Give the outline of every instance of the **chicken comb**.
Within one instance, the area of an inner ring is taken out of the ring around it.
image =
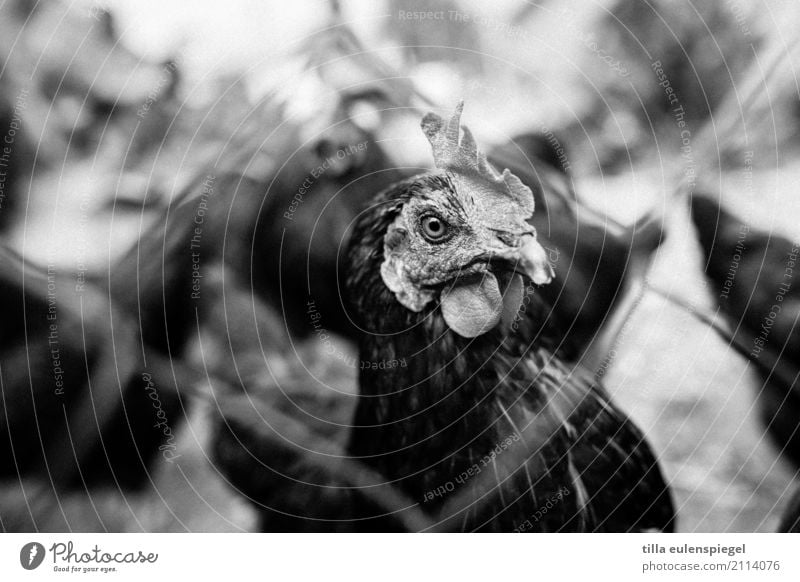
[[[473,135],[467,127],[459,124],[464,104],[463,99],[457,105],[454,113],[448,122],[431,111],[422,118],[421,127],[432,147],[435,166],[440,169],[461,174],[484,182],[499,189],[519,205],[526,218],[532,216],[534,209],[534,200],[532,192],[519,178],[507,169],[500,173],[491,165],[484,153],[479,150]]]

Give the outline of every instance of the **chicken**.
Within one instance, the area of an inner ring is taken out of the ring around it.
[[[343,269],[349,314],[359,329],[360,377],[360,395],[348,447],[349,453],[379,473],[438,520],[467,531],[612,531],[673,530],[675,517],[669,491],[655,457],[641,432],[609,399],[608,394],[581,369],[569,367],[555,354],[559,333],[539,295],[555,274],[528,221],[534,210],[533,192],[509,171],[499,174],[479,151],[469,130],[460,126],[461,104],[449,123],[432,113],[423,118],[422,127],[432,146],[437,171],[405,180],[378,194],[354,225]]]
[[[332,391],[328,397],[310,393],[285,381],[280,388],[263,390],[262,394],[244,396],[231,393],[220,399],[219,413],[224,421],[218,423],[214,443],[214,455],[225,472],[226,478],[239,494],[251,501],[258,512],[262,531],[350,532],[355,531],[417,531],[433,525],[422,512],[408,508],[414,505],[361,463],[347,458],[345,450],[349,424],[352,419],[352,406],[345,404]],[[285,391],[291,395],[292,404],[278,395]],[[297,415],[297,408],[302,408],[303,415]]]
[[[21,102],[22,133],[12,137],[16,148],[24,140],[36,154],[36,176],[49,167],[59,168],[66,158],[71,161],[94,156],[99,146],[104,151],[122,148],[128,161],[148,149],[157,149],[173,115],[148,114],[154,101],[167,102],[173,94],[177,82],[172,64],[150,62],[128,49],[115,28],[114,18],[99,6],[88,8],[61,1],[44,3],[27,0],[14,0],[4,3],[0,11],[0,57],[4,63],[0,76],[4,88],[0,92],[8,103]]]
[[[45,270],[24,263],[19,256],[0,245],[0,299],[4,307],[4,319],[0,335],[0,379],[3,396],[0,409],[0,478],[16,480],[38,476],[57,496],[69,491],[81,491],[100,486],[131,490],[146,486],[157,459],[168,463],[179,455],[172,430],[177,419],[164,413],[175,408],[178,397],[170,382],[172,376],[169,367],[152,360],[147,367],[139,356],[139,340],[130,319],[107,303],[101,291],[79,283],[52,267]],[[10,508],[4,508],[7,519]]]
[[[761,232],[725,210],[708,194],[698,194],[692,197],[692,216],[705,257],[705,273],[715,289],[715,299],[722,313],[734,331],[731,343],[753,363],[763,383],[758,390],[758,400],[762,418],[770,435],[781,450],[795,465],[800,466],[800,386],[796,380],[800,367],[800,329],[797,324],[800,313],[800,289],[793,283],[800,253],[800,244],[772,233]]]

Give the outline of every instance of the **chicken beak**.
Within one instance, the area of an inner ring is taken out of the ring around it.
[[[555,276],[555,272],[549,262],[545,249],[540,245],[535,236],[527,236],[525,241],[519,250],[520,264],[524,271],[536,285],[545,285],[551,282]]]

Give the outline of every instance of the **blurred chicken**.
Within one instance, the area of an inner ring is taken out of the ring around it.
[[[524,134],[491,152],[489,160],[499,167],[508,168],[533,190],[537,211],[530,222],[536,227],[539,239],[552,261],[556,275],[553,282],[540,290],[541,297],[550,307],[550,316],[557,324],[560,334],[555,343],[559,355],[573,361],[583,358],[584,364],[591,369],[596,369],[607,354],[635,299],[637,283],[643,278],[655,252],[665,237],[660,216],[655,213],[642,217],[629,227],[625,227],[579,203],[572,187],[572,179],[565,166],[568,154],[554,148],[552,141],[546,135]]]
[[[499,174],[478,151],[470,132],[460,126],[460,107],[449,122],[429,113],[421,125],[433,148],[437,171],[400,182],[377,196],[355,224],[347,253],[345,296],[359,331],[360,360],[377,364],[361,368],[359,401],[348,450],[386,478],[438,520],[451,520],[462,530],[613,531],[672,530],[675,512],[655,458],[639,430],[580,369],[571,369],[555,354],[559,335],[549,322],[549,307],[539,299],[540,291],[555,275],[528,219],[534,211],[533,192],[509,171]],[[485,470],[494,477],[488,480],[472,476]],[[525,298],[531,299],[527,310],[521,310]]]
[[[229,394],[220,399],[219,411],[221,418],[214,440],[214,453],[224,469],[226,478],[239,494],[251,501],[259,513],[261,531],[345,532],[350,531],[418,531],[432,524],[419,510],[408,510],[413,503],[398,493],[377,474],[347,456],[345,448],[355,400],[329,390],[313,393],[284,380],[282,386],[264,390],[261,394],[248,396]],[[290,393],[291,398],[280,397]]]
[[[70,171],[86,172],[86,164],[101,165],[111,174],[158,143],[165,127],[176,85],[175,69],[141,59],[120,43],[110,14],[96,6],[82,8],[62,2],[39,3],[27,0],[13,0],[0,7],[0,54],[4,63],[0,76],[0,136],[0,229],[25,229],[26,259],[9,249],[14,233],[4,232],[0,255],[0,287],[5,315],[0,336],[0,361],[4,398],[0,415],[0,477],[5,480],[3,493],[22,488],[15,505],[0,507],[4,526],[35,530],[45,519],[51,528],[64,529],[83,526],[59,521],[53,508],[68,493],[91,505],[91,492],[101,488],[130,493],[147,489],[154,467],[177,456],[174,432],[180,423],[173,370],[165,368],[162,355],[145,361],[143,344],[129,312],[120,311],[99,286],[64,266],[65,252],[43,264],[45,245],[39,243],[36,221],[49,223],[41,230],[53,235],[57,221],[66,221],[53,203],[52,170],[68,184]],[[28,507],[28,517],[19,522],[13,515]],[[48,241],[60,251],[59,240]]]
[[[131,490],[146,486],[156,460],[163,455],[164,462],[178,456],[172,431],[177,418],[164,415],[166,410],[173,410],[178,399],[168,370],[155,361],[145,365],[141,358],[140,341],[128,317],[108,304],[101,292],[50,266],[45,269],[25,264],[20,256],[0,246],[0,299],[6,312],[0,334],[0,378],[3,396],[0,416],[0,478],[16,482],[36,476],[56,498],[69,491],[83,491],[100,486]],[[11,512],[22,508],[2,507],[0,511],[8,528]]]
[[[800,314],[800,292],[794,282],[800,245],[775,234],[756,230],[748,223],[725,210],[710,195],[698,194],[692,198],[692,216],[705,257],[705,273],[716,289],[715,299],[733,332],[732,343],[742,351],[756,367],[763,383],[757,392],[763,420],[772,438],[785,455],[800,467],[800,389],[796,380],[800,367],[800,335],[798,325]]]
[[[0,76],[7,99],[12,101],[22,97],[24,116],[23,130],[37,147],[38,172],[52,164],[63,164],[65,160],[94,155],[101,143],[107,155],[108,149],[121,148],[132,158],[158,144],[168,125],[162,112],[150,114],[151,105],[168,103],[177,86],[176,70],[168,63],[154,63],[131,52],[120,39],[110,13],[95,5],[82,8],[74,3],[56,1],[44,3],[33,0],[11,0],[0,7],[0,56],[4,63]]]

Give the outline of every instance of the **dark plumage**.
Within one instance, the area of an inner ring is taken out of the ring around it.
[[[314,394],[311,400],[303,399],[304,393],[293,386],[283,385],[280,390],[265,390],[261,396],[225,396],[220,407],[221,419],[214,440],[214,454],[224,467],[226,479],[237,491],[252,503],[259,514],[261,531],[349,532],[369,530],[400,531],[421,529],[428,525],[417,511],[397,511],[411,505],[374,473],[346,456],[347,427],[352,419],[352,407],[345,405],[333,395]],[[313,417],[308,423],[297,417],[297,405],[302,406],[305,419]],[[281,398],[285,390],[291,398]]]
[[[307,302],[313,299],[325,317],[326,328],[351,337],[353,332],[346,317],[338,294],[330,291],[337,285],[336,263],[347,227],[373,194],[408,175],[408,171],[392,167],[381,146],[370,133],[361,129],[348,119],[337,121],[314,141],[298,150],[287,148],[280,155],[292,150],[296,153],[266,182],[267,197],[259,211],[253,231],[253,246],[249,261],[239,268],[251,274],[254,290],[279,309],[291,334],[296,337],[305,336],[312,332],[306,313]]]
[[[800,314],[800,289],[796,284],[800,255],[800,245],[776,234],[759,231],[722,208],[717,201],[706,195],[695,195],[692,200],[692,216],[705,257],[705,273],[712,284],[713,296],[734,332],[734,344],[754,363],[763,383],[757,392],[762,417],[770,435],[786,456],[800,467],[800,385],[796,382],[800,368],[800,335],[798,325]]]
[[[672,530],[675,510],[654,456],[639,430],[612,404],[604,390],[579,369],[570,369],[554,352],[559,335],[536,285],[527,285],[530,302],[513,330],[504,316],[491,330],[464,337],[472,328],[455,316],[443,314],[445,287],[454,284],[463,294],[480,295],[473,280],[437,283],[429,273],[442,273],[436,263],[452,260],[483,228],[469,224],[458,227],[464,242],[440,252],[435,245],[421,262],[427,287],[418,288],[436,297],[419,309],[387,286],[385,263],[403,259],[405,266],[416,260],[403,249],[419,248],[418,243],[394,240],[399,236],[414,240],[414,224],[406,216],[414,216],[413,207],[458,206],[485,195],[481,185],[469,190],[474,170],[460,171],[442,162],[447,172],[421,176],[391,187],[377,197],[355,223],[346,259],[346,296],[354,323],[359,327],[360,360],[368,362],[402,361],[402,365],[361,369],[360,396],[348,452],[382,474],[431,515],[463,530],[613,531]],[[506,294],[511,292],[504,271],[519,268],[489,259],[480,284],[485,289],[487,277],[500,280]],[[436,149],[428,117],[423,125]],[[461,210],[447,212],[451,226]],[[449,138],[458,117],[448,125]],[[386,248],[396,257],[387,261]],[[502,241],[511,235],[497,233]]]
[[[20,257],[0,246],[0,297],[5,313],[0,335],[0,377],[3,397],[0,403],[0,478],[16,480],[36,476],[56,494],[100,486],[125,489],[142,488],[148,481],[161,445],[175,452],[174,436],[166,434],[178,419],[167,415],[167,422],[160,426],[159,410],[175,410],[178,396],[169,383],[171,375],[153,361],[146,367],[141,359],[139,339],[130,319],[107,303],[102,293],[88,285],[77,286],[74,278],[53,269],[45,271],[23,263]]]

